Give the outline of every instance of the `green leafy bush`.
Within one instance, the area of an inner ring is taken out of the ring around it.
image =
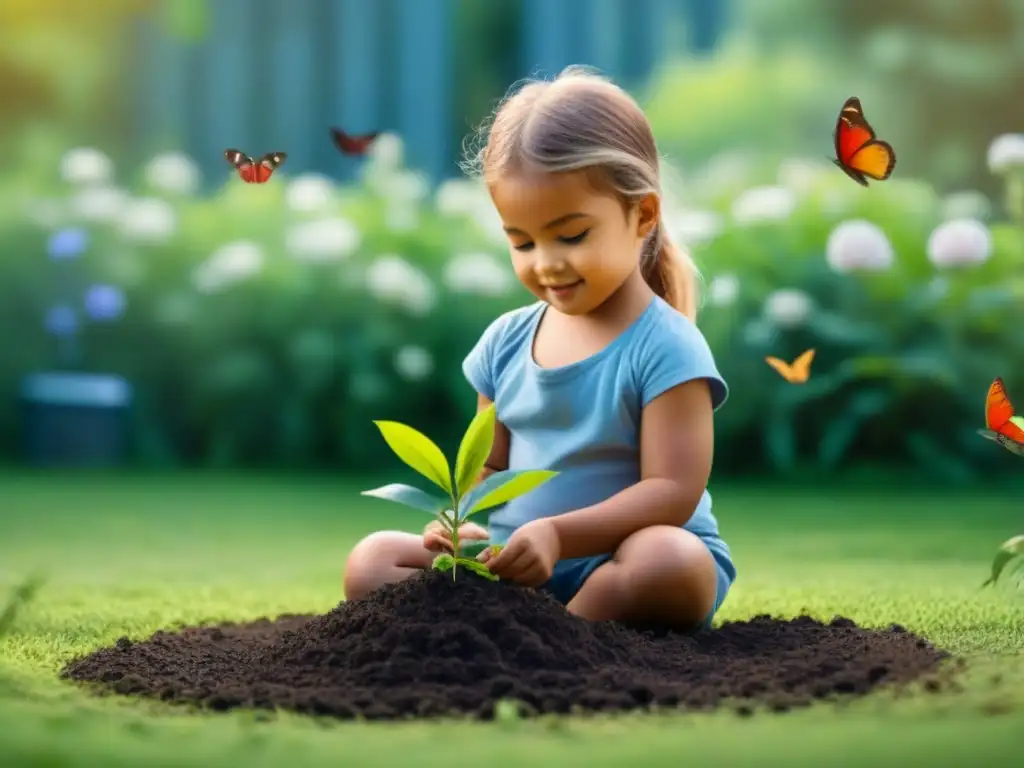
[[[514,280],[502,235],[485,192],[469,181],[451,181],[432,193],[419,176],[402,165],[400,140],[385,135],[356,187],[340,187],[320,176],[290,177],[285,165],[267,185],[241,185],[226,166],[223,187],[214,197],[196,197],[196,170],[187,157],[158,157],[133,180],[117,183],[104,156],[83,150],[66,154],[60,167],[30,166],[0,182],[0,329],[11,342],[0,359],[0,447],[9,458],[18,451],[17,387],[23,375],[62,364],[125,375],[137,388],[131,428],[138,462],[159,465],[319,467],[357,471],[378,470],[388,456],[366,414],[419,425],[443,447],[454,448],[477,400],[461,373],[461,361],[491,319],[532,299]],[[977,436],[987,385],[1000,374],[1012,393],[1023,388],[1024,354],[1024,235],[1020,226],[993,218],[994,204],[971,192],[941,200],[926,183],[898,178],[862,190],[826,162],[795,159],[782,162],[771,185],[741,166],[712,164],[666,206],[667,225],[692,251],[703,272],[706,301],[698,320],[734,393],[717,419],[716,474],[759,471],[824,473],[870,461],[916,466],[937,479],[963,482],[1004,469],[1014,458]],[[762,361],[766,354],[791,359],[810,346],[819,350],[807,385],[787,385]],[[53,237],[79,227],[88,240],[83,254],[57,259]],[[52,309],[61,304],[80,323],[77,334],[56,338]],[[107,297],[103,313],[83,297]]]

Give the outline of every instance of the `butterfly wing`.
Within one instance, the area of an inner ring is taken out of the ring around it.
[[[793,373],[792,367],[784,361],[776,357],[770,356],[765,357],[765,362],[770,366],[785,379],[790,382],[792,381]]]
[[[1024,418],[1017,416],[1013,416],[1002,426],[997,430],[1000,435],[1024,449]]]
[[[869,142],[875,139],[874,131],[864,118],[859,99],[851,96],[845,103],[838,117],[835,136],[835,150],[838,161],[843,165],[849,167],[849,162],[856,152]]]
[[[252,158],[237,149],[227,149],[224,153],[225,158],[236,168],[241,179],[248,183],[252,183],[256,180],[255,173],[255,164]]]
[[[816,353],[816,349],[812,348],[806,351],[796,358],[792,366],[795,375],[800,382],[806,382],[810,376],[810,367]]]
[[[849,168],[862,175],[881,181],[889,178],[895,166],[896,158],[892,146],[886,142],[878,140],[871,140],[854,153],[848,162]]]
[[[349,155],[361,155],[365,154],[373,142],[378,136],[380,132],[374,132],[362,135],[350,135],[341,130],[333,127],[331,131],[332,140],[336,147],[343,153]]]
[[[891,174],[896,162],[895,152],[890,144],[876,139],[876,134],[864,116],[862,107],[858,98],[852,96],[844,105],[837,120],[835,137],[836,163],[849,176],[863,186],[867,186],[867,176],[880,181],[887,179]]]
[[[282,152],[275,152],[264,155],[255,167],[255,181],[258,183],[264,183],[268,181],[273,173],[287,158],[287,154]]]
[[[1001,377],[997,377],[990,386],[985,400],[985,424],[987,429],[997,432],[1016,415],[1014,408],[1006,393],[1004,383]]]

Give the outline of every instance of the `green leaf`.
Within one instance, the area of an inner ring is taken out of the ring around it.
[[[846,453],[865,421],[885,411],[890,401],[889,392],[882,390],[866,390],[857,393],[835,421],[829,423],[818,449],[819,464],[825,469],[833,469],[840,464]]]
[[[1019,535],[1008,540],[1001,545],[993,560],[991,568],[991,575],[982,585],[982,587],[995,584],[1006,567],[1011,561],[1018,557],[1024,557],[1024,535]]]
[[[455,566],[456,560],[451,554],[443,553],[436,556],[432,563],[432,569],[441,572],[446,572],[450,570]]]
[[[383,499],[397,503],[435,515],[440,515],[450,504],[449,500],[436,498],[417,488],[404,484],[394,483],[370,490],[361,492],[361,495]]]
[[[476,414],[462,439],[458,452],[455,471],[456,492],[460,497],[468,491],[482,470],[492,448],[495,435],[496,413],[493,403]]]
[[[789,473],[795,469],[797,458],[797,448],[794,424],[794,415],[792,409],[776,407],[766,423],[764,435],[768,461],[779,473]]]
[[[407,465],[443,489],[450,495],[453,491],[450,468],[440,448],[427,437],[413,428],[398,422],[388,421],[374,421],[385,440],[394,453]]]
[[[1009,419],[1009,422],[1021,429],[1024,429],[1024,417],[1020,416],[1014,416]]]
[[[472,571],[485,578],[492,581],[498,581],[499,577],[487,569],[486,565],[477,560],[459,557],[454,560],[460,566]]]
[[[464,520],[475,514],[487,509],[500,505],[534,490],[556,476],[557,472],[546,470],[506,470],[492,475],[470,491],[463,503],[460,503],[460,520]]]
[[[976,480],[976,472],[971,466],[952,453],[945,450],[929,435],[920,431],[911,431],[905,437],[905,443],[910,454],[919,465],[931,469],[948,484],[964,486],[968,485]]]

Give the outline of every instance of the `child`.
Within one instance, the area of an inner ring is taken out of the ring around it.
[[[469,523],[460,530],[461,539],[489,539],[506,545],[496,557],[480,556],[501,579],[546,589],[578,616],[686,630],[709,625],[736,575],[729,549],[720,536],[706,488],[713,455],[713,413],[728,395],[705,339],[696,327],[696,269],[668,240],[660,215],[659,159],[651,129],[641,109],[623,90],[603,79],[571,67],[554,81],[528,83],[498,109],[477,162],[507,234],[516,276],[540,301],[497,318],[464,361],[464,374],[477,392],[479,409],[496,404],[496,439],[483,476],[506,469],[551,469],[561,473],[543,486],[491,512],[488,531]],[[397,532],[375,532],[357,545],[346,564],[345,593],[350,600],[430,566],[435,553],[452,545],[435,525],[420,536]]]

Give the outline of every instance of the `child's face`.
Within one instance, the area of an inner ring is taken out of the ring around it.
[[[591,312],[604,303],[638,267],[640,250],[646,236],[657,222],[658,201],[655,195],[628,209],[617,196],[596,189],[585,171],[567,173],[511,175],[491,184],[490,193],[509,239],[513,264],[518,278],[531,292],[565,314],[578,315]]]

